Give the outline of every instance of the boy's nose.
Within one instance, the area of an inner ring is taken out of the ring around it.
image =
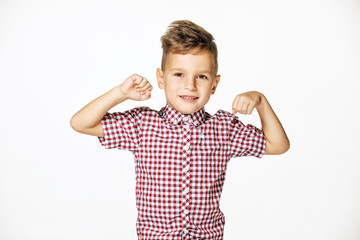
[[[190,78],[188,78],[185,83],[185,88],[189,90],[194,91],[196,90],[196,79],[192,77]]]

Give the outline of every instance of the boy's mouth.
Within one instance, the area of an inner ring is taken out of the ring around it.
[[[180,95],[178,96],[186,101],[194,101],[198,99],[199,97],[188,95]]]

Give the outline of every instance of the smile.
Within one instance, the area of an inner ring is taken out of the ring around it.
[[[179,96],[183,99],[190,100],[194,100],[199,98],[200,97],[192,96],[185,95],[181,95]]]

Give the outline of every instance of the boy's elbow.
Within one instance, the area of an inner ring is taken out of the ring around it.
[[[272,143],[267,143],[266,146],[265,154],[270,155],[278,155],[286,153],[290,148],[290,142],[288,141],[286,142],[281,144],[275,145],[270,144]]]
[[[73,116],[70,121],[70,126],[71,126],[73,130],[78,131],[77,128],[78,130],[77,126],[76,121],[74,118],[74,116]]]
[[[70,127],[71,125],[72,129],[76,131],[76,132],[83,133],[83,129],[79,123],[75,115],[71,118],[70,123]]]
[[[94,127],[86,127],[81,121],[76,118],[74,115],[70,121],[70,126],[77,132],[84,134],[100,137],[104,137],[104,133],[102,127],[101,122],[97,123]]]
[[[290,142],[288,141],[287,143],[283,144],[280,150],[280,153],[278,154],[283,154],[287,152],[290,148]]]

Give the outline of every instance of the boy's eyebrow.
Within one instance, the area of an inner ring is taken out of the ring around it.
[[[171,68],[168,70],[173,71],[186,71],[184,69],[180,68]]]
[[[181,68],[172,68],[168,69],[171,71],[175,71],[186,72],[186,70]],[[208,70],[201,70],[197,72],[211,74],[212,72]]]

